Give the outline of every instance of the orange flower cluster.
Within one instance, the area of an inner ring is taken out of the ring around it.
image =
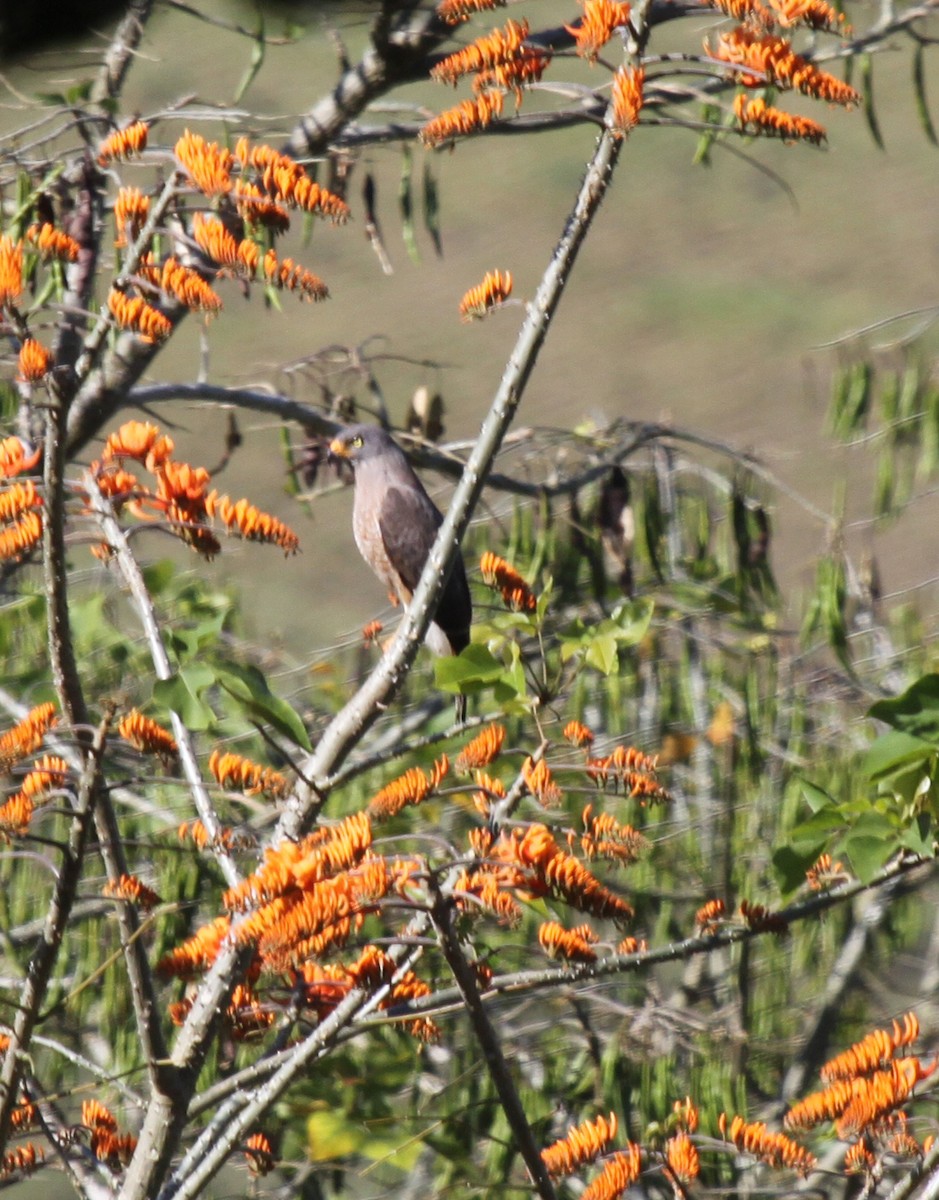
[[[11,1113],[10,1118],[11,1127],[19,1131],[24,1131],[33,1125],[37,1114],[36,1106],[31,1101],[23,1101],[15,1106]]]
[[[739,82],[746,87],[764,87],[768,83],[784,88],[794,88],[804,94],[833,103],[850,106],[860,103],[861,96],[854,88],[816,67],[803,57],[795,53],[787,39],[771,34],[760,34],[740,25],[734,30],[719,34],[716,50],[705,40],[705,52],[720,61],[728,63],[740,69]]]
[[[45,1158],[44,1150],[30,1142],[13,1149],[0,1156],[0,1177],[5,1177],[18,1171],[25,1175],[30,1174]]]
[[[234,161],[232,153],[213,142],[209,144],[204,137],[187,129],[174,146],[175,155],[199,190],[209,197],[228,193],[232,188],[231,171]]]
[[[22,343],[18,358],[19,376],[22,381],[30,383],[36,383],[42,380],[49,371],[52,360],[51,354],[40,342],[32,338],[26,338]]]
[[[517,109],[521,106],[523,89],[540,81],[552,58],[550,52],[534,47],[523,46],[509,62],[478,71],[474,77],[472,85],[474,94],[479,95],[491,89],[500,89],[513,92]]]
[[[404,806],[420,804],[437,788],[449,769],[448,756],[444,755],[432,765],[429,775],[418,767],[413,767],[381,789],[369,802],[368,811],[376,820],[386,820],[398,814]]]
[[[198,212],[193,215],[192,228],[192,237],[207,256],[220,266],[234,268],[240,265],[239,245],[235,238],[218,218]],[[257,254],[257,249],[254,243],[248,243],[254,247]]]
[[[102,891],[104,897],[127,901],[147,912],[161,903],[161,897],[152,889],[148,887],[135,875],[124,873],[114,880],[109,880],[105,885]]]
[[[850,35],[851,30],[844,13],[838,11],[824,0],[769,0],[774,17],[778,24],[784,27],[803,25],[814,30],[831,32],[844,36]]]
[[[36,802],[55,790],[63,786],[68,774],[68,764],[60,757],[48,755],[42,757],[23,779],[21,788],[0,807],[0,829],[3,833],[24,836],[27,832]]]
[[[14,242],[9,235],[3,234],[0,238],[0,308],[14,306],[18,301],[22,293],[23,271],[22,241]]]
[[[698,1152],[686,1130],[681,1130],[667,1140],[665,1150],[666,1164],[679,1183],[687,1185],[697,1178],[700,1173],[700,1160]]]
[[[589,925],[583,924],[567,931],[559,922],[549,921],[541,924],[538,931],[539,944],[549,957],[578,962],[596,962],[597,955],[592,945],[599,939]]]
[[[0,530],[0,559],[20,560],[30,553],[38,543],[42,535],[42,520],[38,512],[30,510],[8,526]]]
[[[190,822],[184,822],[177,828],[177,836],[182,841],[191,840],[200,850],[209,845],[229,851],[252,848],[256,845],[256,840],[250,833],[240,832],[230,828],[221,827],[213,838],[201,820],[196,819]]]
[[[395,962],[380,949],[367,944],[358,960],[348,965],[305,963],[299,968],[299,980],[303,985],[304,1006],[313,1010],[321,1017],[328,1015],[351,989],[373,991],[390,983],[397,970]],[[406,971],[394,984],[378,1006],[384,1011],[389,1011],[413,999],[429,994],[431,989],[411,971]],[[440,1032],[428,1018],[416,1018],[407,1022],[407,1027],[412,1034],[424,1041],[434,1040]]]
[[[842,1079],[850,1079],[860,1075],[867,1074],[891,1062],[899,1049],[909,1046],[918,1038],[920,1031],[919,1020],[913,1012],[908,1012],[899,1020],[893,1021],[891,1030],[877,1029],[822,1066],[819,1076],[826,1082]]]
[[[96,1100],[82,1102],[82,1125],[91,1131],[90,1148],[98,1161],[106,1163],[114,1169],[127,1164],[132,1156],[138,1140],[132,1135],[120,1135],[117,1131],[117,1122],[108,1109]]]
[[[611,1112],[608,1119],[601,1115],[593,1120],[587,1120],[578,1126],[571,1127],[567,1135],[542,1151],[541,1156],[550,1174],[556,1178],[571,1175],[581,1167],[592,1162],[609,1148],[618,1134],[618,1121],[615,1113]]]
[[[501,924],[514,928],[521,922],[522,908],[506,888],[518,883],[518,877],[514,871],[497,868],[484,867],[462,873],[454,886],[454,891],[457,896],[473,897],[481,907],[492,913]],[[463,901],[460,907],[465,911],[473,911],[473,906]],[[474,831],[484,834],[489,831]]]
[[[581,0],[584,12],[579,24],[575,27],[565,26],[565,28],[575,39],[577,54],[591,62],[595,62],[600,50],[611,37],[615,29],[628,23],[630,16],[630,4],[613,0]]]
[[[262,226],[276,235],[287,231],[290,225],[290,216],[286,209],[263,193],[257,185],[239,180],[235,187],[234,196],[239,214],[248,224]]]
[[[16,435],[0,440],[0,477],[10,478],[31,470],[40,461],[41,452],[38,448],[31,454],[27,454],[23,443]]]
[[[265,1134],[258,1132],[247,1138],[243,1148],[249,1171],[255,1176],[268,1174],[276,1164],[270,1141]]]
[[[486,274],[482,282],[469,289],[462,297],[459,307],[461,319],[467,321],[486,316],[489,311],[505,302],[511,293],[513,284],[511,272],[495,270]],[[522,588],[513,607],[534,607],[534,598],[522,581]],[[511,602],[506,596],[506,604]],[[498,556],[492,555],[494,559]]]
[[[231,931],[231,918],[223,914],[200,928],[180,945],[164,955],[157,964],[156,971],[165,978],[189,979],[210,967]]]
[[[767,30],[773,27],[774,19],[769,9],[758,0],[702,0],[702,4],[715,8],[736,20],[751,27]]]
[[[745,93],[739,93],[734,100],[734,112],[745,132],[748,126],[752,126],[754,131],[780,137],[785,141],[803,140],[818,144],[826,139],[827,133],[822,125],[808,118],[793,115],[768,105],[762,96],[749,100]]]
[[[22,720],[13,727],[0,735],[0,770],[6,772],[15,763],[27,757],[39,749],[48,730],[56,724],[55,707],[53,703],[47,702],[32,708]]]
[[[223,1021],[226,1034],[234,1041],[243,1041],[251,1038],[269,1028],[275,1022],[276,1014],[272,1008],[264,1005],[253,988],[248,984],[241,983],[235,987],[223,1014]],[[168,1012],[173,1023],[178,1026],[183,1024],[192,1008],[193,1000],[188,997],[183,1000],[169,1005]]]
[[[590,729],[578,721],[572,720],[565,725],[563,732],[563,737],[576,747],[589,747],[594,742],[594,734]]]
[[[34,509],[42,509],[43,503],[35,484],[30,478],[24,481],[11,484],[0,492],[0,522],[8,523],[15,520],[25,512]]]
[[[609,756],[588,759],[586,765],[587,776],[599,787],[615,789],[618,785],[643,805],[648,802],[670,802],[671,796],[658,781],[656,775],[658,757],[646,755],[633,747],[616,746]]]
[[[270,195],[305,211],[329,217],[336,223],[346,222],[350,211],[344,200],[315,183],[294,159],[263,144],[252,147],[246,138],[240,138],[236,144],[234,155],[244,168],[252,167],[258,174],[261,188]]]
[[[709,936],[715,934],[726,911],[726,906],[723,899],[717,898],[708,901],[696,911],[694,921],[696,933],[700,936]]]
[[[289,257],[278,260],[276,253],[271,248],[265,255],[263,261],[263,271],[266,279],[277,288],[298,292],[301,299],[316,301],[327,299],[329,294],[327,286],[317,275],[296,263]]]
[[[580,1194],[580,1200],[614,1200],[637,1180],[641,1171],[641,1151],[639,1146],[629,1142],[625,1151],[614,1154],[604,1165],[602,1170]]]
[[[17,836],[23,836],[27,833],[34,809],[32,801],[21,793],[17,793],[0,806],[0,840],[8,841],[10,835]]]
[[[693,1133],[697,1130],[699,1122],[699,1111],[697,1107],[692,1101],[689,1095],[683,1100],[676,1100],[673,1104],[672,1116],[671,1121],[689,1133]]]
[[[740,902],[738,911],[742,919],[750,929],[755,931],[770,932],[779,936],[785,934],[788,930],[788,922],[782,917],[760,904],[752,904],[745,899]]]
[[[526,786],[531,795],[535,797],[543,807],[555,807],[560,804],[563,797],[563,793],[554,780],[551,772],[544,760],[540,759],[536,762],[529,756],[522,766],[522,775]]]
[[[909,1099],[917,1083],[931,1076],[938,1066],[935,1060],[927,1066],[914,1056],[893,1060],[886,1068],[853,1078],[838,1080],[822,1091],[811,1095],[792,1107],[785,1117],[786,1128],[805,1129],[827,1120],[834,1120],[837,1137],[846,1141],[878,1126],[885,1118]]]
[[[144,518],[146,508],[166,516],[174,533],[207,558],[220,551],[219,542],[205,525],[205,520],[218,518],[230,533],[237,533],[250,540],[270,542],[279,545],[288,554],[299,549],[299,539],[282,521],[259,510],[244,499],[233,503],[229,497],[207,489],[211,478],[207,469],[172,460],[173,443],[170,438],[160,436],[158,427],[131,420],[107,439],[102,462],[131,458],[141,461],[156,476],[156,494],[129,474],[111,475],[101,472],[101,463],[95,462],[91,467],[102,482],[102,491],[125,496],[131,492],[135,494],[132,511]]]
[[[26,231],[26,239],[38,248],[43,258],[48,259],[53,258],[69,262],[75,262],[79,256],[80,248],[78,242],[70,236],[62,231],[58,230],[49,221],[42,224],[33,224]]]
[[[191,310],[204,311],[215,314],[223,307],[221,299],[217,294],[196,271],[182,264],[173,256],[168,257],[159,269],[149,257],[141,265],[139,273],[143,278],[159,287],[168,295],[172,296]]]
[[[639,114],[643,106],[643,92],[645,80],[645,71],[642,66],[632,67],[623,66],[617,70],[613,80],[611,97],[612,101],[611,129],[614,134],[620,137],[628,135],[639,123]]]
[[[806,872],[806,878],[809,888],[814,891],[821,891],[846,881],[849,877],[842,863],[833,861],[830,854],[823,853]]]
[[[504,603],[514,611],[531,612],[537,608],[537,598],[520,574],[504,559],[490,551],[485,551],[480,560],[480,567],[484,582],[489,586],[500,591]]]
[[[473,13],[505,6],[506,0],[439,0],[436,10],[438,16],[448,24],[455,25],[467,21]]]
[[[178,753],[178,746],[174,737],[155,721],[141,713],[137,709],[133,709],[119,720],[118,731],[121,737],[132,745],[140,752],[154,754],[165,760],[173,760]]]
[[[472,770],[485,767],[492,763],[502,750],[506,732],[504,726],[493,722],[473,738],[463,749],[454,761],[454,769],[465,774]]]
[[[123,129],[114,131],[104,140],[99,148],[98,157],[98,164],[104,166],[109,162],[118,159],[124,159],[140,153],[146,148],[148,137],[149,126],[146,122],[139,120],[130,124]]]
[[[510,19],[503,29],[495,29],[488,35],[480,37],[463,49],[450,55],[432,69],[429,75],[436,81],[454,85],[464,75],[509,64],[518,55],[529,32],[528,21],[517,22]]]
[[[149,215],[150,200],[140,189],[125,186],[120,188],[115,199],[113,211],[116,230],[115,247],[124,247],[138,236]]]
[[[378,645],[379,636],[382,632],[384,628],[383,623],[377,619],[369,622],[362,627],[361,634],[363,644],[366,646]]]
[[[556,896],[580,911],[619,922],[631,919],[634,913],[631,905],[604,886],[576,859],[558,846],[551,832],[545,825],[536,823],[523,830],[515,829],[508,833],[503,833],[491,849],[490,858],[510,869],[499,876],[505,884],[536,896]]]
[[[786,1167],[796,1170],[800,1175],[806,1175],[815,1167],[816,1159],[812,1153],[784,1134],[769,1131],[764,1122],[748,1123],[740,1116],[734,1116],[728,1129],[726,1114],[722,1112],[717,1123],[722,1136],[733,1143],[740,1151],[745,1152],[773,1168]]]
[[[281,798],[289,792],[290,785],[286,777],[272,768],[262,766],[236,753],[223,753],[216,749],[210,755],[209,768],[219,785],[226,789],[237,788],[250,796],[264,793],[274,798]]]
[[[583,830],[580,839],[581,848],[586,858],[591,859],[599,857],[628,864],[637,861],[643,852],[649,849],[650,844],[646,838],[631,826],[619,823],[610,813],[599,813],[594,815],[592,802],[585,807],[582,814]],[[571,830],[568,834],[568,845],[573,846],[576,834]]]
[[[504,785],[500,780],[489,775],[478,769],[475,773],[475,783],[480,790],[473,794],[473,803],[477,811],[485,818],[489,818],[492,799],[505,799],[506,791]]]
[[[486,128],[502,113],[504,105],[503,93],[497,89],[481,93],[473,99],[468,99],[434,117],[421,128],[419,136],[424,145],[430,147],[439,146],[459,136],[465,136]]]
[[[112,287],[108,297],[108,308],[117,323],[120,327],[137,331],[146,342],[161,342],[170,336],[173,330],[172,324],[165,315],[150,305],[141,296],[129,296],[124,292]]]

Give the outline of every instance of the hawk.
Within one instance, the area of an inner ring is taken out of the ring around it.
[[[330,456],[350,462],[354,475],[353,533],[359,552],[379,579],[387,586],[392,602],[409,605],[443,518],[396,442],[381,427],[358,425],[344,429],[329,443]],[[455,655],[468,645],[472,613],[471,600],[462,557],[458,554],[443,588],[424,641],[437,655]]]

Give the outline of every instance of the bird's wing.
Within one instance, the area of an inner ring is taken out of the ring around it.
[[[378,515],[378,523],[384,547],[390,564],[408,593],[412,593],[416,587],[442,519],[441,515],[426,495],[415,488],[392,485],[386,489]]]

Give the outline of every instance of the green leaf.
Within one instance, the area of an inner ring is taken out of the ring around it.
[[[913,76],[914,90],[917,112],[921,126],[928,140],[934,145],[939,145],[935,128],[930,113],[925,88],[924,58],[925,54],[925,43],[918,41],[914,52],[913,61]]]
[[[66,102],[70,105],[77,105],[88,99],[91,93],[93,83],[93,79],[86,79],[78,83],[67,89],[65,96]]]
[[[903,831],[900,838],[900,845],[913,853],[929,859],[935,855],[936,834],[931,816],[927,813],[920,813]]]
[[[901,731],[891,730],[877,738],[868,749],[861,765],[863,772],[873,781],[889,776],[900,770],[928,760],[937,753],[935,745]]]
[[[803,796],[812,812],[816,814],[828,807],[835,808],[835,799],[823,789],[807,780],[799,779],[799,786]]]
[[[459,656],[449,656],[436,659],[434,665],[436,686],[441,690],[455,694],[473,694],[493,685],[506,674],[505,664],[484,645],[472,643],[463,650]]]
[[[874,141],[881,150],[885,149],[884,143],[876,113],[874,101],[873,76],[873,61],[871,53],[863,54],[861,62],[862,68],[861,87],[865,117],[869,130]]]
[[[805,883],[806,872],[812,865],[825,848],[825,840],[818,840],[797,849],[791,845],[781,846],[773,852],[772,859],[773,866],[781,892],[785,895],[792,893]]]
[[[176,575],[176,567],[170,559],[163,559],[142,568],[142,573],[147,590],[151,597],[158,596],[166,590]]]
[[[193,662],[168,679],[157,681],[153,688],[154,700],[176,713],[190,731],[204,731],[215,723],[215,714],[201,696],[214,682],[214,674],[207,665]]]
[[[619,640],[621,645],[638,645],[646,635],[650,626],[655,607],[653,599],[644,598],[625,602],[617,606],[612,615],[612,619],[619,628]]]
[[[616,669],[618,662],[618,652],[617,639],[614,634],[599,632],[588,641],[584,659],[585,663],[608,676]]]
[[[285,701],[272,693],[262,672],[256,666],[227,662],[215,668],[215,679],[220,687],[237,702],[242,711],[246,712],[252,720],[268,724],[283,736],[309,752],[313,749],[305,727],[298,713]]]
[[[882,721],[896,729],[939,746],[939,673],[930,673],[917,680],[899,697],[878,701],[868,710],[868,716]]]
[[[895,851],[895,844],[886,845],[882,838],[870,836],[852,836],[843,842],[840,852],[849,859],[852,869],[862,883],[867,883],[874,879]]]

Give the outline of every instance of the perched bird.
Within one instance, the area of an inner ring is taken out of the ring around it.
[[[388,589],[392,602],[409,605],[443,518],[400,448],[386,432],[377,426],[357,425],[342,430],[329,444],[330,457],[348,461],[353,468],[355,487],[352,530],[362,557]],[[455,655],[468,645],[472,614],[471,600],[462,557],[458,554],[443,588],[425,638],[427,645],[438,655]]]

